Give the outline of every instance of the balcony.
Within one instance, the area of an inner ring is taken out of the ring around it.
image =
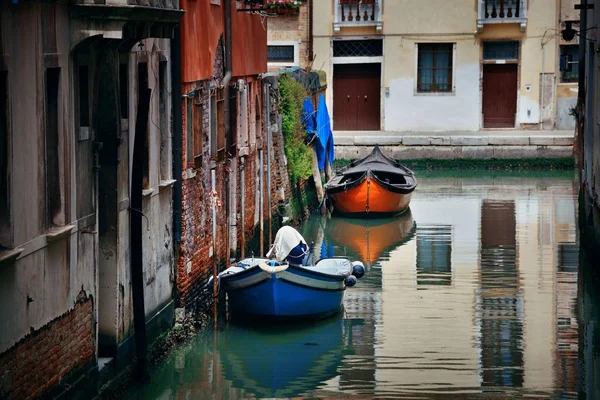
[[[183,12],[179,7],[179,0],[74,0],[74,8],[78,15],[86,18],[134,21],[163,21],[178,22]]]
[[[381,0],[336,0],[334,25],[334,32],[339,33],[342,27],[375,27],[378,34],[381,33],[383,24],[382,17],[382,13]]]
[[[477,25],[478,30],[482,30],[485,24],[519,24],[522,31],[525,31],[527,23],[527,0],[480,0],[479,5]]]

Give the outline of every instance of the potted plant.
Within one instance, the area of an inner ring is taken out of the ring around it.
[[[266,8],[274,11],[278,14],[297,14],[301,5],[300,1],[296,0],[266,0]]]

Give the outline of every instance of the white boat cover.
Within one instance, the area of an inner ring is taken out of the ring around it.
[[[287,257],[292,249],[301,243],[308,245],[307,243],[300,233],[291,226],[284,226],[278,230],[273,245],[266,256],[269,258],[274,258],[281,262]]]

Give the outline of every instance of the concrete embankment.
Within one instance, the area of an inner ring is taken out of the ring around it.
[[[544,158],[565,158],[573,156],[574,131],[529,131],[499,130],[497,131],[458,132],[386,132],[338,131],[334,132],[336,158],[350,160],[364,157],[370,153],[374,145],[378,144],[385,154],[397,160],[418,159],[521,159]]]

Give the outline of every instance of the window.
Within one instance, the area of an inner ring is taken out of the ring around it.
[[[262,112],[261,111],[261,98],[259,88],[260,90],[260,86],[257,85],[257,93],[255,97],[255,123],[256,137],[261,138],[262,138],[262,121],[261,116]]]
[[[159,117],[160,139],[160,180],[167,180],[171,179],[171,160],[170,153],[171,149],[170,142],[170,117],[169,108],[168,83],[167,62],[162,60],[159,64]]]
[[[453,92],[453,83],[452,73],[453,65],[453,43],[429,43],[427,44],[418,44],[418,61],[417,92],[421,93],[444,92]]]
[[[150,189],[149,158],[149,143],[148,132],[146,128],[146,132],[144,144],[144,151],[143,158],[144,162],[143,169],[143,189]],[[148,63],[142,62],[138,64],[138,90],[144,89],[148,89]]]
[[[238,95],[238,91],[234,89],[231,89],[229,103],[229,113],[230,129],[228,141],[227,146],[230,154],[234,155],[236,150],[237,140],[237,128],[238,114],[237,116],[238,109],[237,105]]]
[[[8,109],[8,75],[7,71],[0,71],[0,247],[4,247],[8,248],[12,247],[12,235],[10,231],[10,184],[9,180],[10,168],[10,164],[9,160],[10,154],[9,127],[8,120],[9,116]]]
[[[270,67],[280,67],[299,66],[300,62],[300,50],[298,41],[278,41],[268,41],[267,52],[267,61]]]
[[[79,125],[79,140],[85,140],[89,139],[89,71],[87,65],[80,65],[77,70],[78,96],[78,101],[79,105],[78,109]]]
[[[294,63],[295,59],[294,55],[295,51],[294,45],[269,45],[267,48],[267,62],[290,63]]]
[[[60,68],[48,68],[46,71],[46,87],[45,100],[46,122],[45,141],[46,175],[46,226],[54,226],[63,225],[64,221],[60,218],[61,210],[60,173],[59,162],[59,122]]]
[[[190,103],[191,105],[193,102],[193,109],[191,114],[192,116],[190,125],[192,126],[193,136],[193,159],[195,168],[201,168],[202,164],[203,142],[202,138],[203,132],[202,127],[203,113],[203,109],[201,99],[197,98],[196,100]]]
[[[122,120],[128,118],[128,97],[128,64],[125,62],[121,62],[119,65],[119,92],[120,112]]]
[[[579,74],[579,45],[560,45],[561,71],[560,78],[561,82],[565,83],[572,82],[578,82]]]
[[[226,142],[224,124],[224,106],[223,89],[217,89],[212,93],[211,98],[211,157],[219,161],[224,160]]]

